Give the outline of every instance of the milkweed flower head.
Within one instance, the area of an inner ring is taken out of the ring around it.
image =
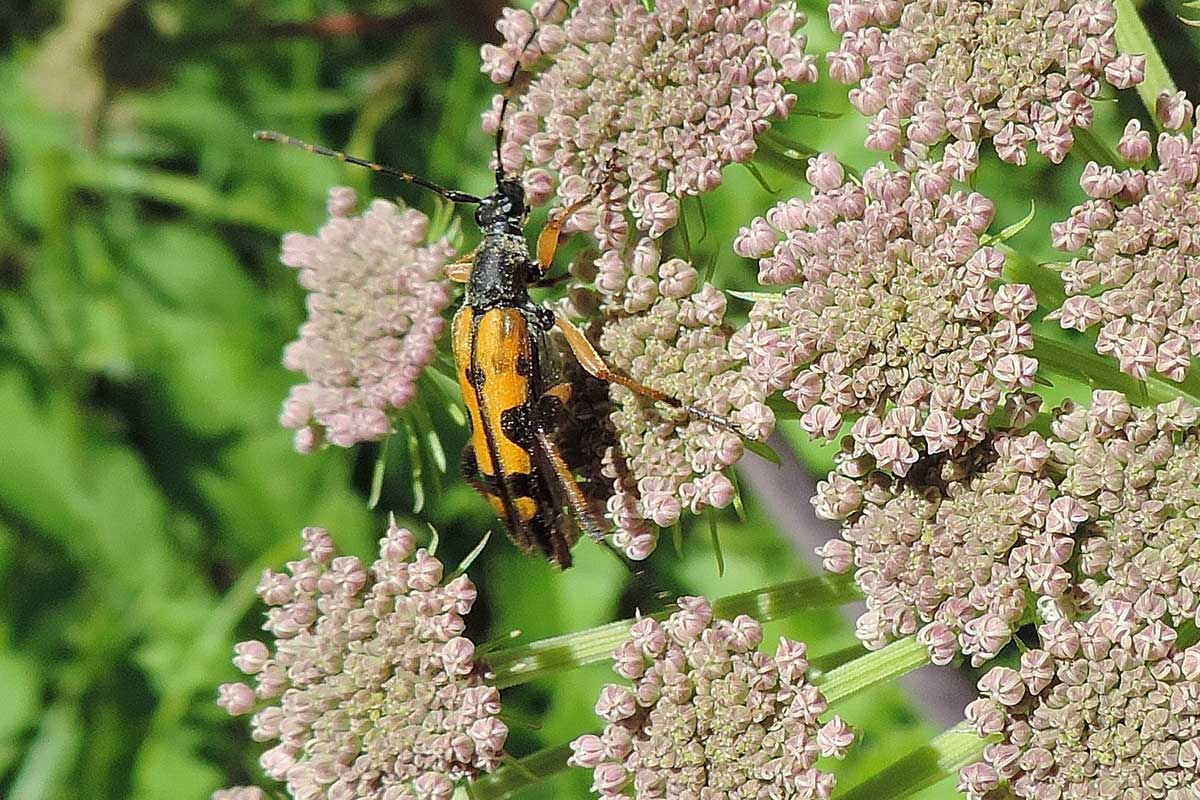
[[[1110,601],[1087,621],[1054,620],[1039,627],[1041,647],[1022,654],[1019,668],[995,667],[979,681],[982,697],[967,706],[966,717],[981,736],[999,736],[999,741],[985,747],[982,761],[962,769],[958,788],[973,800],[1009,795],[1030,800],[1110,797],[1182,800],[1200,795],[1200,646],[1180,648],[1176,631],[1161,621],[1140,621],[1129,603]]]
[[[840,538],[826,543],[818,551],[831,572],[853,572],[866,597],[867,610],[857,621],[857,635],[868,648],[875,649],[914,633],[928,648],[934,663],[946,663],[961,652],[977,666],[995,657],[1011,639],[1025,610],[1028,591],[1055,598],[1069,591],[1072,576],[1066,567],[1074,551],[1073,533],[1086,514],[1081,502],[1060,495],[1044,470],[1051,451],[1042,435],[999,433],[960,459],[934,459],[902,480],[876,472],[856,481],[836,473],[820,484],[814,501],[819,515],[845,519]]]
[[[1200,138],[1194,133],[1161,134],[1155,147],[1158,167],[1120,169],[1092,162],[1085,169],[1079,182],[1090,199],[1074,208],[1068,219],[1052,227],[1053,244],[1063,252],[1083,251],[1061,270],[1067,299],[1049,318],[1057,318],[1062,326],[1082,331],[1098,326],[1096,350],[1117,360],[1122,371],[1142,380],[1155,373],[1180,382],[1189,374],[1192,359],[1200,354]],[[1131,121],[1117,149],[1134,164],[1150,156],[1150,136]],[[1192,113],[1185,97],[1161,97],[1159,107],[1168,122],[1184,124]]]
[[[815,59],[805,53],[804,17],[793,3],[764,0],[666,0],[649,9],[639,0],[581,0],[567,14],[565,2],[538,2],[532,12],[508,11],[498,25],[504,43],[483,46],[483,69],[496,83],[506,83],[518,58],[526,68],[547,61],[507,114],[502,159],[508,172],[524,171],[532,202],[539,204],[555,196],[564,207],[589,196],[593,186],[602,185],[598,200],[567,222],[568,231],[591,230],[605,249],[623,247],[630,235],[630,218],[637,230],[657,238],[677,223],[683,196],[700,194],[719,186],[723,165],[750,160],[756,150],[755,137],[790,112],[796,98],[785,89],[788,82],[812,82],[817,78]],[[489,133],[498,129],[500,97],[483,122]]]
[[[947,140],[976,143],[990,137],[1001,160],[1024,165],[1029,142],[1054,163],[1062,162],[1074,141],[1072,129],[1091,127],[1094,101],[1106,83],[1123,90],[1144,80],[1145,57],[1118,53],[1115,32],[1117,11],[1110,0],[843,0],[829,4],[831,27],[842,36],[839,48],[827,56],[831,78],[859,85],[850,91],[850,102],[870,120],[867,147],[884,152],[900,152],[911,143],[928,147]]]
[[[289,563],[287,573],[265,572],[258,594],[270,608],[264,628],[274,639],[273,647],[255,640],[236,645],[234,663],[254,681],[221,685],[219,703],[233,715],[254,712],[251,735],[258,741],[278,741],[260,760],[267,776],[285,783],[291,797],[336,800],[447,800],[458,779],[494,770],[503,752],[508,728],[499,720],[500,702],[463,631],[477,591],[466,575],[444,582],[444,565],[426,550],[416,548],[413,534],[392,524],[380,542],[380,556],[369,568],[355,557],[335,557],[332,539],[324,529],[308,528],[303,531],[305,558]]]
[[[643,617],[632,626],[628,640],[614,652],[614,671],[633,685],[606,685],[597,701],[596,712],[606,723],[602,735],[583,735],[572,743],[571,765],[593,769],[593,790],[599,797],[650,800],[666,798],[829,798],[835,785],[835,776],[816,767],[820,756],[844,757],[854,733],[837,715],[822,723],[827,704],[819,690],[806,679],[808,664],[805,644],[781,639],[774,657],[758,651],[763,637],[761,626],[747,615],[731,620],[714,620],[711,606],[704,598],[686,597],[678,600],[679,610],[662,623]]]
[[[1200,624],[1200,488],[1195,477],[1200,473],[1200,409],[1181,400],[1148,408],[1136,408],[1119,392],[1096,391],[1091,406],[1069,409],[1053,422],[1052,457],[1065,472],[1060,489],[1085,505],[1089,519],[1079,528],[1078,566],[1081,590],[1092,608],[1114,599],[1128,603],[1141,621],[1166,619],[1175,624],[1191,621]]]
[[[940,163],[925,163],[914,175],[877,166],[866,171],[861,184],[848,179],[832,154],[821,154],[808,167],[812,198],[786,200],[742,230],[734,244],[739,255],[759,259],[759,281],[787,287],[783,293],[758,300],[751,312],[751,324],[736,335],[736,351],[747,355],[747,374],[772,392],[780,390],[801,411],[801,427],[815,437],[834,439],[849,418],[858,417],[851,431],[855,457],[870,457],[878,468],[902,477],[922,454],[961,453],[985,437],[989,416],[1007,397],[1032,387],[1038,362],[1027,353],[1034,343],[1028,318],[1038,304],[1029,285],[998,283],[1004,260],[999,250],[980,242],[993,217],[993,203],[978,193],[952,190],[953,182],[968,177],[978,164],[978,150],[971,144],[954,144]]]
[[[447,239],[428,243],[429,220],[423,213],[375,199],[364,212],[355,216],[356,197],[350,188],[334,188],[328,201],[329,220],[315,236],[295,233],[284,235],[281,260],[298,271],[299,284],[307,291],[307,320],[300,326],[299,337],[284,348],[283,365],[306,375],[307,382],[293,387],[284,403],[280,423],[296,432],[296,449],[306,453],[326,442],[343,447],[386,438],[393,430],[390,414],[406,406],[416,394],[418,377],[436,355],[436,342],[446,325],[442,315],[452,296],[443,268],[456,251]]]

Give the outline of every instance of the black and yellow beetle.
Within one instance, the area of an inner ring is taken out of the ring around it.
[[[579,529],[601,540],[608,529],[595,515],[555,439],[555,428],[571,401],[573,385],[564,379],[558,349],[551,343],[550,332],[556,327],[581,367],[597,379],[626,386],[629,390],[733,430],[726,420],[611,370],[581,330],[562,315],[532,301],[528,288],[542,283],[552,263],[566,219],[589,202],[588,198],[554,215],[538,237],[535,257],[531,258],[523,230],[529,213],[521,181],[505,174],[499,154],[504,131],[502,123],[496,134],[496,189],[485,198],[446,188],[422,177],[269,131],[255,133],[256,139],[285,143],[370,169],[431,190],[452,202],[478,205],[475,218],[483,237],[478,249],[446,267],[449,279],[466,285],[465,299],[452,324],[452,350],[472,432],[463,454],[463,475],[491,504],[517,547],[528,553],[541,553],[561,567],[570,566],[574,531],[562,512],[568,507]],[[506,95],[500,110],[501,123],[509,101]]]

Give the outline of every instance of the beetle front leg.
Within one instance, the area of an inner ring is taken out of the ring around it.
[[[452,282],[463,283],[469,283],[478,250],[478,247],[453,262],[447,264],[445,269],[447,278]]]

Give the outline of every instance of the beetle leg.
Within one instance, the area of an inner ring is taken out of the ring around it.
[[[580,365],[589,373],[596,378],[611,384],[618,384],[640,395],[682,410],[696,417],[733,432],[741,436],[746,436],[732,422],[722,416],[681,400],[666,393],[644,385],[610,368],[581,330],[560,313],[555,311],[555,321]]]
[[[606,533],[606,527],[595,516],[587,499],[566,462],[560,450],[543,427],[536,431],[536,439],[539,446],[554,472],[559,486],[563,489],[576,521],[580,528],[591,538],[598,541],[603,541]]]
[[[570,217],[590,203],[595,198],[594,193],[553,214],[539,235],[537,243],[537,266],[540,276],[544,276],[551,268],[556,251],[562,235],[562,229]]]
[[[457,260],[446,265],[445,271],[448,279],[454,282],[461,283],[465,283],[469,282],[472,271],[478,250],[477,248],[464,255]]]
[[[561,237],[562,229],[571,216],[588,205],[598,196],[610,179],[613,168],[611,158],[604,168],[603,179],[593,185],[587,196],[552,215],[546,226],[539,235],[537,245],[537,265],[539,276],[543,276],[550,270]]]

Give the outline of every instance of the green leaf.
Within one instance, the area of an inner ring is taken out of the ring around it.
[[[768,443],[744,438],[743,443],[745,448],[751,452],[769,461],[777,466],[782,466],[782,460],[780,456]]]
[[[1016,223],[1008,226],[994,236],[987,236],[981,237],[981,244],[988,245],[1002,244],[1020,233],[1032,222],[1036,215],[1036,200],[1030,199],[1030,210],[1026,216]]]

